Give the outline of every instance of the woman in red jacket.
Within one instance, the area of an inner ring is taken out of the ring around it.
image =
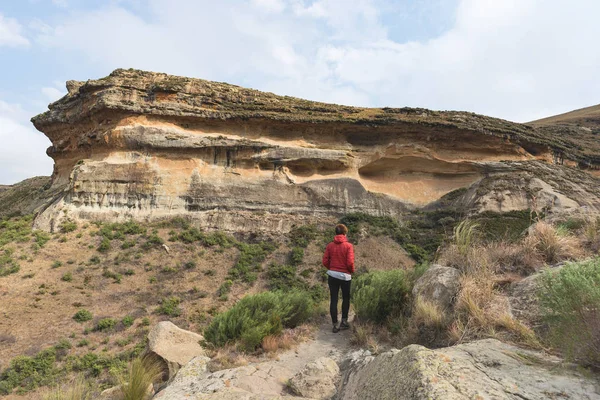
[[[342,224],[338,224],[335,229],[336,236],[334,237],[334,241],[328,244],[324,253],[322,263],[328,270],[328,283],[330,291],[330,312],[333,324],[333,332],[336,333],[341,329],[347,329],[350,327],[348,323],[348,316],[350,300],[351,274],[355,272],[354,259],[354,252],[353,245],[347,241],[347,236],[348,228]],[[338,328],[338,298],[340,287],[342,291],[342,320]]]

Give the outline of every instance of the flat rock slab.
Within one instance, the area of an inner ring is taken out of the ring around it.
[[[346,375],[345,384],[339,398],[343,400],[383,400],[424,399],[456,400],[477,399],[526,399],[530,400],[555,399],[571,399],[594,400],[600,399],[600,387],[597,381],[578,372],[574,369],[564,365],[560,359],[537,352],[524,350],[505,344],[493,339],[490,339],[436,350],[430,350],[422,346],[410,345],[401,350],[393,350],[374,358],[369,362],[357,361],[355,368]]]

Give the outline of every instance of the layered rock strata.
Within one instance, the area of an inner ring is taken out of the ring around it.
[[[547,165],[559,163],[595,169],[597,159],[577,150],[577,137],[548,134],[529,126],[463,112],[437,112],[421,109],[368,109],[319,103],[247,89],[227,84],[134,70],[116,70],[106,78],[84,82],[67,82],[68,94],[49,106],[49,111],[33,118],[33,124],[53,141],[48,153],[55,161],[53,187],[67,187],[62,196],[37,217],[37,227],[52,230],[64,216],[115,220],[128,218],[153,219],[183,215],[193,217],[202,225],[248,230],[285,230],[283,215],[314,217],[360,211],[372,214],[398,216],[408,209],[428,205],[455,190],[485,183],[497,175],[509,175],[514,171],[531,171],[532,161]],[[530,207],[531,198],[541,198],[546,205],[573,208],[583,205],[600,210],[595,178],[571,168],[561,166],[584,182],[578,192],[543,181],[531,183],[531,176],[516,200],[508,204],[490,197],[483,206],[478,200],[489,192],[466,198],[481,209],[516,209]]]

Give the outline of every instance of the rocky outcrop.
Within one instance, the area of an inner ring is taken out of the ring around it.
[[[409,400],[429,399],[433,400],[484,399],[524,399],[537,400],[558,398],[573,399],[600,399],[600,387],[597,381],[562,363],[560,359],[537,352],[520,349],[492,339],[435,350],[416,345],[411,345],[401,350],[393,350],[378,356],[356,357],[346,373],[343,386],[339,398],[345,400]]]
[[[359,211],[377,215],[399,216],[408,209],[427,205],[460,188],[476,187],[464,200],[472,201],[474,210],[529,208],[533,200],[556,209],[584,206],[600,211],[598,185],[594,177],[565,166],[553,166],[563,178],[559,181],[536,180],[538,169],[552,164],[597,165],[600,161],[578,150],[577,135],[547,134],[529,126],[463,112],[438,112],[421,109],[368,109],[319,103],[213,82],[134,70],[117,70],[104,79],[68,83],[68,95],[49,106],[50,110],[33,118],[33,124],[53,141],[47,153],[56,161],[52,186],[68,188],[35,220],[38,227],[51,230],[65,217],[117,220],[130,218],[153,219],[185,215],[202,226],[248,230],[282,230],[290,215],[312,218]],[[506,200],[508,194],[493,184],[496,176],[510,182],[515,171],[523,189],[511,202]],[[563,185],[573,176],[578,177],[576,186]]]
[[[181,329],[169,321],[163,321],[154,326],[148,335],[148,349],[150,353],[155,355],[165,362],[169,373],[170,380],[180,368],[188,363],[195,357],[200,356],[204,356],[205,352],[200,343],[204,338],[199,334]]]
[[[330,358],[322,357],[308,364],[289,381],[289,385],[292,391],[296,394],[307,398],[311,398],[319,400],[331,399],[337,392],[336,386],[339,378],[339,368],[336,362]]]
[[[460,273],[456,268],[445,267],[437,265],[432,265],[415,283],[412,293],[415,299],[420,298],[436,306],[441,311],[447,311],[451,309],[453,304],[454,299],[460,288]]]
[[[177,400],[192,399],[215,400],[220,399],[275,400],[290,397],[284,393],[285,384],[290,377],[290,371],[283,367],[272,363],[267,363],[251,365],[214,372],[208,372],[207,363],[211,360],[206,357],[197,357],[181,369],[167,388],[157,394],[153,399]]]
[[[46,206],[64,195],[63,192],[64,187],[60,186],[51,187],[52,182],[50,177],[34,177],[23,181],[13,185],[0,185],[0,218],[13,215],[25,215],[43,211]]]

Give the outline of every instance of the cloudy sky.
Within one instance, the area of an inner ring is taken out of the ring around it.
[[[65,94],[64,81],[71,79],[83,80],[105,76],[116,68],[137,68],[220,81],[315,100],[362,106],[407,106],[470,111],[522,122],[600,103],[600,22],[600,0],[179,0],[0,0],[0,184],[14,183],[28,177],[52,173],[52,162],[44,153],[50,142],[30,124],[29,119]]]

